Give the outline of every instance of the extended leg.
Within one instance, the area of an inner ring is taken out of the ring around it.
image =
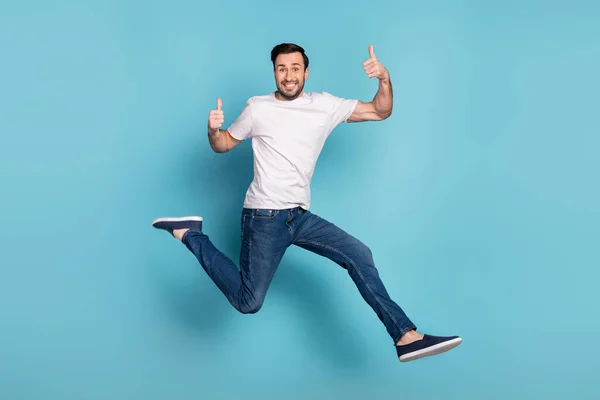
[[[391,299],[376,269],[370,249],[360,241],[335,225],[312,213],[306,212],[302,221],[299,225],[294,238],[293,243],[298,246],[328,258],[345,268],[358,289],[363,298],[371,307],[385,326],[394,343],[398,342],[404,334],[417,328],[397,303]]]
[[[400,361],[405,362],[445,352],[459,345],[463,340],[457,336],[443,337],[417,333],[415,326],[398,304],[391,299],[375,267],[371,251],[366,245],[340,228],[318,216],[307,211],[298,221],[293,243],[301,247],[330,259],[346,269],[356,285],[364,300],[369,304],[386,327],[388,333],[394,341],[397,354]]]

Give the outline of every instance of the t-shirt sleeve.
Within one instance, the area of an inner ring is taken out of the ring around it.
[[[322,93],[327,101],[330,112],[330,116],[331,120],[330,125],[330,129],[333,129],[340,124],[346,122],[353,112],[358,102],[358,99],[349,99],[338,97],[328,93],[324,92]]]
[[[227,129],[231,136],[238,140],[243,140],[251,136],[252,130],[252,102],[250,98],[246,103],[244,107],[239,115],[231,124]]]

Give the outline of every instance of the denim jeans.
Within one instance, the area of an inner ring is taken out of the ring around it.
[[[196,257],[206,272],[226,297],[233,307],[243,314],[257,313],[262,306],[276,270],[287,248],[291,245],[295,245],[330,259],[346,270],[363,298],[374,311],[395,343],[407,332],[416,328],[401,308],[390,298],[374,264],[372,253],[367,246],[335,225],[312,213],[301,208],[279,210],[253,209],[243,208],[241,219],[241,236],[242,244],[239,261],[239,269],[232,260],[216,248],[205,233],[191,230],[187,231],[182,238],[182,242]]]

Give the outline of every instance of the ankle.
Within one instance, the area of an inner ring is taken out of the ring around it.
[[[418,333],[416,330],[412,330],[405,333],[396,344],[397,345],[405,345],[413,342],[419,340],[423,339],[423,334]]]
[[[173,230],[173,236],[180,241],[181,241],[183,236],[189,229],[185,228],[183,229],[177,229]]]

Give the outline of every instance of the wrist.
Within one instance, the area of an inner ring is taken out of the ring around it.
[[[388,71],[386,70],[383,75],[379,78],[380,82],[385,83],[389,83],[390,79],[390,75]]]

